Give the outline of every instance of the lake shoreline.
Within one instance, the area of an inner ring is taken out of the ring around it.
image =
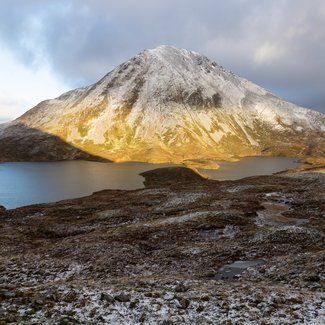
[[[183,165],[161,164],[154,164],[137,162],[110,163],[83,161],[65,161],[59,162],[51,161],[49,162],[20,162],[0,164],[0,205],[12,208],[29,204],[49,202],[55,202],[59,200],[81,197],[103,189],[115,189],[128,190],[143,188],[143,178],[138,175],[146,171],[162,167],[175,167]],[[219,169],[199,169],[200,165],[189,167],[203,177],[219,180],[236,179],[257,175],[267,175],[287,169],[299,166],[293,158],[279,157],[268,157],[258,156],[256,157],[245,157],[235,162],[218,161]]]

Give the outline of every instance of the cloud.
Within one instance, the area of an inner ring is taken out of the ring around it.
[[[271,44],[267,42],[266,42],[256,49],[256,50],[254,54],[254,61],[258,64],[270,64],[276,60],[279,59],[283,52],[282,48],[278,46],[275,44]]]
[[[0,116],[0,124],[3,123],[5,123],[11,121],[11,118],[7,116]]]
[[[321,0],[314,0],[311,6],[310,0],[285,0],[277,1],[255,0],[229,0],[224,2],[211,0],[198,1],[194,0],[118,0],[67,0],[2,0],[0,6],[0,40],[15,57],[19,61],[27,67],[41,68],[48,65],[62,83],[75,87],[94,82],[116,66],[146,48],[151,48],[163,44],[169,44],[190,49],[204,54],[238,74],[259,84],[287,99],[302,105],[325,110],[325,2]]]
[[[12,57],[6,49],[0,47],[1,76],[0,83],[0,118],[1,122],[13,119],[24,113],[26,110],[31,108],[44,99],[54,97],[59,95],[63,92],[69,90],[68,86],[58,80],[50,67],[43,65],[40,67],[30,67],[26,66]]]

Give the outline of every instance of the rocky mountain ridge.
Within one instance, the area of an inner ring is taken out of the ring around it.
[[[325,116],[320,113],[291,104],[275,96],[264,89],[234,74],[200,54],[170,46],[161,46],[154,49],[146,50],[114,69],[94,85],[70,91],[54,99],[43,101],[16,120],[0,128],[0,144],[5,140],[14,160],[16,148],[22,138],[33,143],[33,152],[26,152],[26,160],[33,160],[33,153],[38,150],[39,139],[35,142],[34,136],[25,130],[33,129],[59,138],[71,146],[93,155],[116,161],[178,162],[194,159],[227,159],[249,155],[325,156]],[[67,154],[65,156],[73,159],[73,155]],[[47,149],[51,150],[50,142]]]

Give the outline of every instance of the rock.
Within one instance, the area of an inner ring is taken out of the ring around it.
[[[210,297],[207,295],[200,297],[201,301],[207,301],[205,302],[210,301]]]
[[[19,324],[18,319],[19,318],[15,315],[11,314],[7,315],[6,315],[3,320],[2,318],[1,321],[4,321],[4,324]]]
[[[129,302],[131,300],[131,296],[128,294],[122,294],[124,293],[120,294],[114,297],[115,300],[119,302]]]
[[[320,280],[320,279],[319,275],[315,275],[317,274],[313,275],[310,275],[304,278],[305,281],[310,282],[319,282]]]
[[[159,168],[141,173],[141,176],[145,177],[145,185],[149,185],[157,183],[165,183],[188,182],[200,182],[205,180],[205,178],[195,171],[191,169],[184,167],[167,167],[163,168]]]
[[[174,290],[176,291],[174,292],[185,292],[189,290],[187,289],[190,289],[183,284],[181,283],[177,285]]]
[[[138,305],[139,301],[138,299],[131,301],[129,305],[129,308],[133,309]]]
[[[190,304],[190,300],[185,298],[182,298],[178,300],[179,304],[178,308],[185,309],[187,309]]]
[[[30,309],[25,310],[24,314],[27,315],[31,315],[35,314],[37,310],[33,308],[28,308]]]
[[[58,290],[50,289],[40,295],[40,300],[45,300],[47,302],[51,301],[58,302],[59,300],[59,295],[57,291]]]
[[[77,298],[77,292],[76,292],[72,290],[66,294],[63,299],[66,302],[70,303],[74,302]]]
[[[63,317],[65,318],[61,318],[58,324],[59,325],[71,325],[76,324],[76,321],[73,319],[69,317]]]
[[[221,323],[223,325],[233,325],[233,322],[230,320],[226,320]]]
[[[16,312],[17,312],[17,306],[13,305],[12,305],[8,307],[6,311],[12,314]]]
[[[173,293],[169,292],[167,292],[163,297],[164,300],[168,300],[169,301],[174,299],[175,297],[175,295]]]
[[[109,303],[114,303],[115,300],[113,296],[107,293],[101,293],[100,299],[101,301],[105,301]]]
[[[161,298],[163,295],[163,293],[161,292],[155,292],[152,294],[153,298]]]
[[[89,315],[92,319],[93,318],[95,317],[97,312],[97,308],[92,308],[90,312],[89,311]]]
[[[141,323],[144,323],[147,317],[145,313],[142,313],[142,314],[139,319],[140,324]]]
[[[0,299],[11,299],[16,297],[16,293],[14,291],[4,290],[0,290]]]
[[[72,310],[67,310],[66,313],[67,316],[74,316],[76,313],[76,311]]]
[[[31,306],[36,309],[38,310],[42,308],[43,304],[44,306],[45,304],[44,300],[38,297],[39,298],[33,299]]]
[[[196,310],[199,314],[200,313],[204,311],[204,306],[203,305],[199,305]]]
[[[215,278],[216,275],[215,272],[216,271],[210,270],[203,273],[203,275],[204,277],[209,278]]]

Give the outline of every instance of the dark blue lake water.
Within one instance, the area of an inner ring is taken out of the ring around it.
[[[67,162],[32,162],[0,163],[0,204],[8,208],[12,208],[37,203],[43,203],[52,202],[64,199],[73,198],[89,195],[95,191],[106,189],[131,189],[143,188],[144,177],[139,176],[139,173],[156,168],[171,166],[167,164],[129,163],[105,163],[82,161],[69,161]],[[249,157],[234,163],[224,162],[220,162],[221,168],[218,170],[204,170],[204,173],[215,179],[236,179],[254,175],[271,174],[277,171],[297,166],[295,159],[279,157]]]

